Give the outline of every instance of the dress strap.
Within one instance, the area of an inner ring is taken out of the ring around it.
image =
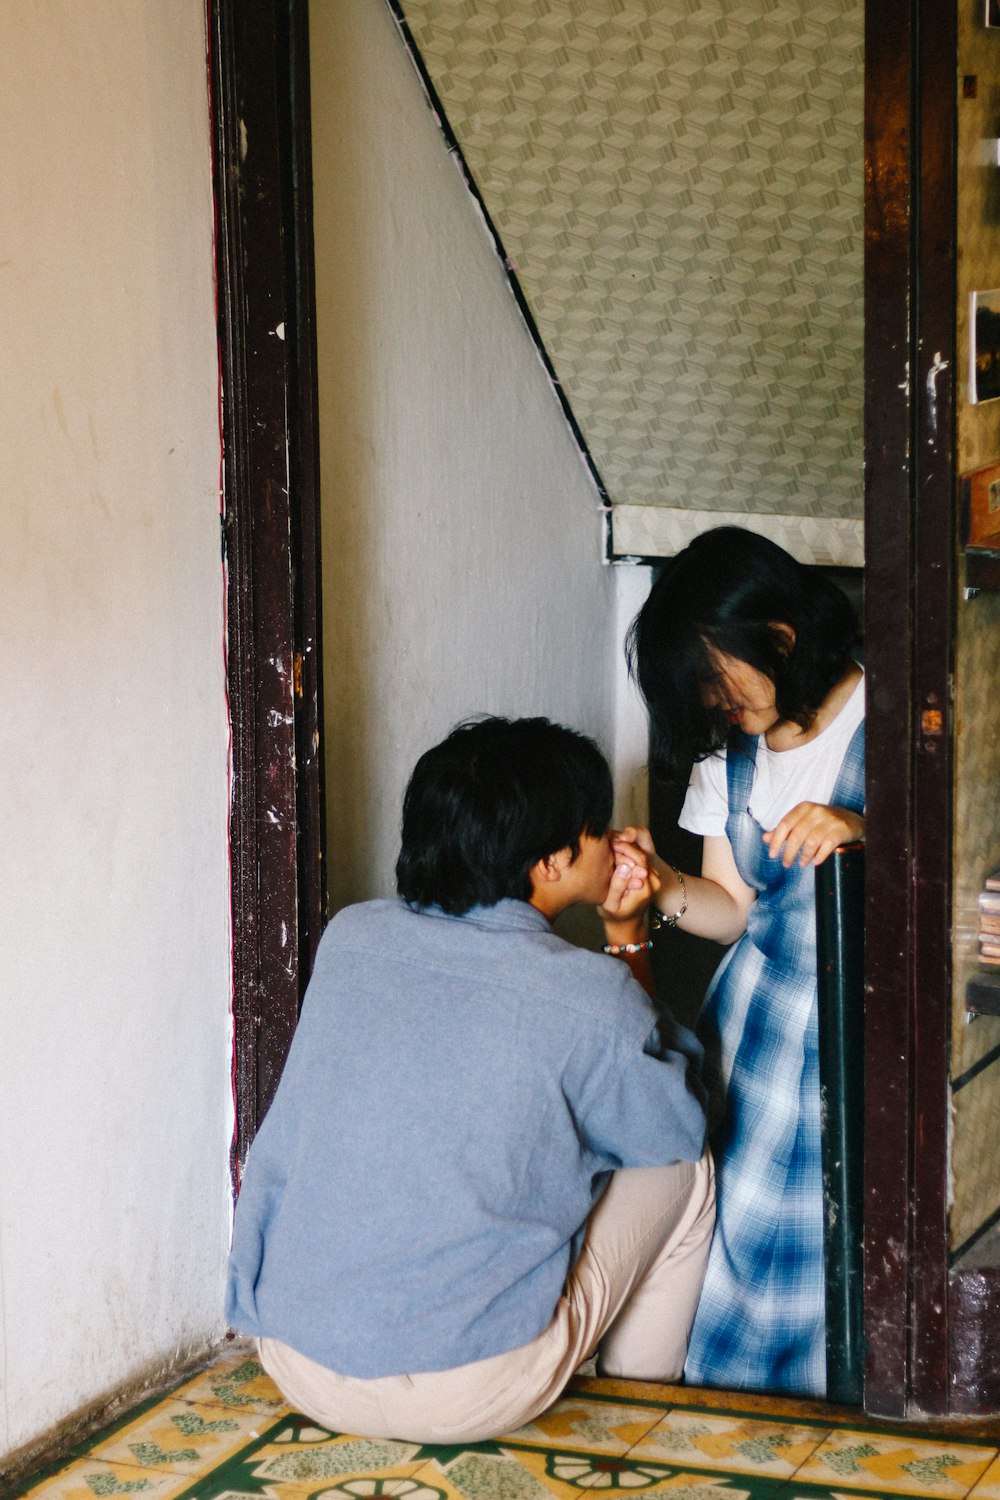
[[[864,720],[858,725],[847,747],[831,798],[831,805],[845,808],[861,813],[865,806],[865,753]]]
[[[726,753],[728,808],[729,815],[747,812],[755,774],[758,737],[748,735],[738,729],[734,729],[729,736]]]

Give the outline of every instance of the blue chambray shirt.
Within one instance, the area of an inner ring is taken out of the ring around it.
[[[415,911],[395,899],[347,907],[327,927],[281,1083],[249,1155],[236,1217],[226,1301],[230,1325],[251,1335],[275,1337],[337,1373],[362,1378],[448,1369],[517,1348],[537,1336],[550,1321],[592,1209],[613,1170],[699,1159],[704,1143],[703,1093],[696,1077],[702,1049],[689,1030],[658,1020],[648,997],[621,961],[577,948],[556,937],[544,916],[528,904],[510,899],[456,918],[435,909]]]

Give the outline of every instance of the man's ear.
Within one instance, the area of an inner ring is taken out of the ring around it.
[[[564,868],[572,861],[572,850],[568,847],[542,858],[528,871],[533,887],[549,884],[556,883],[561,879]]]
[[[790,656],[796,642],[796,631],[789,623],[778,620],[768,621],[768,628],[774,638],[779,651],[786,657]]]

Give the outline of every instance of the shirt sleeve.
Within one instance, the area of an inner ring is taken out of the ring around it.
[[[688,789],[678,821],[681,828],[701,836],[725,835],[728,816],[728,795],[725,752],[718,752],[696,763],[693,768]]]

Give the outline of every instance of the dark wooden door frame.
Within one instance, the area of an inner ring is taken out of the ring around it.
[[[950,947],[952,738],[950,681],[955,610],[954,516],[956,7],[933,0],[887,0],[868,7],[866,26],[865,386],[866,480],[866,662],[869,694],[868,775],[866,1139],[877,1146],[867,1155],[865,1221],[866,1408],[877,1415],[900,1416],[948,1411],[948,1271],[947,1202],[951,968]]]
[[[866,27],[866,529],[870,539],[865,637],[871,701],[867,932],[867,1133],[879,1149],[869,1153],[866,1182],[866,1404],[871,1412],[895,1416],[947,1410],[947,1165],[951,743],[949,681],[953,627],[954,149],[955,9],[929,0],[888,0],[869,9]],[[224,542],[230,587],[228,662],[233,734],[232,834],[238,1151],[241,1160],[276,1086],[323,922],[321,724],[319,661],[319,539],[312,261],[307,0],[207,0],[214,120],[225,467]]]
[[[305,0],[207,0],[217,238],[218,314],[221,368],[224,465],[223,544],[228,590],[227,678],[232,728],[231,837],[236,1129],[234,1178],[277,1085],[321,932],[324,910],[320,642],[319,503],[309,107],[308,21]]]

